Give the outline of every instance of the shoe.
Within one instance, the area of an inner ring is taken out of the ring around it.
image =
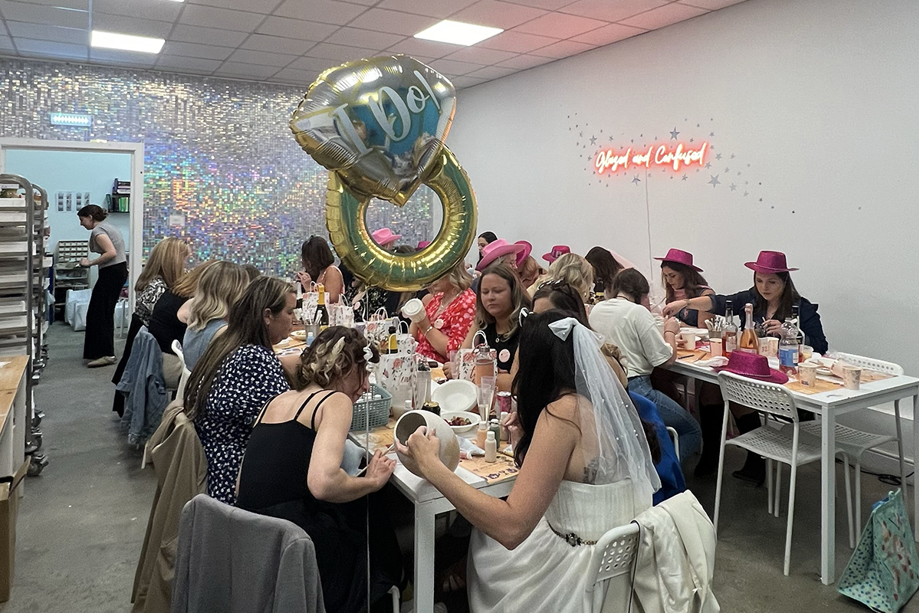
[[[89,368],[95,368],[104,366],[113,365],[117,362],[115,356],[104,356],[88,362],[86,365]]]
[[[703,443],[702,451],[699,461],[694,470],[694,477],[700,477],[710,475],[716,472],[718,468],[723,418],[723,405],[702,405],[699,412]]]
[[[740,480],[756,484],[757,486],[761,486],[765,480],[765,459],[758,455],[748,451],[747,458],[743,467],[739,470],[733,472],[732,476]]]

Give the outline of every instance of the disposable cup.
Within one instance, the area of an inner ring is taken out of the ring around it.
[[[842,369],[842,376],[844,387],[851,390],[858,390],[860,387],[860,380],[862,369],[855,366],[844,365]]]
[[[810,387],[816,386],[817,365],[802,363],[798,365],[798,377],[801,384]]]

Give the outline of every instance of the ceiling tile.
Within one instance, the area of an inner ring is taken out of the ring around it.
[[[148,20],[117,15],[97,13],[93,17],[93,29],[116,33],[161,38],[165,39],[170,33],[173,27],[172,23]]]
[[[189,25],[212,27],[245,32],[252,32],[264,19],[263,15],[247,12],[197,5],[187,5],[179,18],[179,23]]]
[[[710,12],[706,9],[702,9],[690,6],[677,4],[668,4],[668,5],[652,10],[622,21],[623,25],[631,25],[637,27],[649,29],[655,29],[662,28],[675,23],[701,15]]]
[[[580,0],[559,10],[564,13],[604,20],[610,22],[616,22],[664,5],[673,0],[629,0],[621,1],[599,0]]]
[[[10,37],[4,35],[0,35],[0,50],[9,51],[15,51],[12,40]]]
[[[459,76],[451,80],[457,90],[462,89],[469,87],[472,87],[478,85],[487,81],[487,79],[476,78],[472,77],[463,76]]]
[[[334,1],[343,3],[348,4],[356,4],[366,6],[374,6],[380,0],[334,0]]]
[[[258,34],[252,34],[242,43],[241,48],[272,53],[281,53],[285,54],[302,55],[316,43],[298,41],[288,38],[270,36]]]
[[[511,58],[516,55],[510,52],[474,47],[466,47],[448,56],[447,59],[476,63],[484,65],[495,64]]]
[[[166,68],[174,70],[183,70],[206,73],[210,73],[217,69],[221,64],[220,60],[175,56],[162,54],[156,64],[156,68]]]
[[[442,74],[451,75],[464,75],[485,67],[481,64],[469,63],[457,61],[439,59],[431,62],[430,66]]]
[[[141,19],[149,19],[163,21],[174,22],[181,11],[183,5],[181,3],[160,1],[154,2],[147,0],[93,0],[93,12],[95,16],[101,13],[129,16]]]
[[[374,8],[356,18],[349,25],[353,27],[368,29],[407,36],[411,36],[426,29],[439,21],[435,18]]]
[[[291,63],[287,68],[314,73],[318,74],[328,69],[337,65],[335,62],[325,59],[310,57],[301,57]]]
[[[233,76],[239,76],[263,79],[267,78],[278,72],[278,67],[263,66],[239,63],[226,62],[215,72],[218,74]]]
[[[554,58],[541,57],[529,55],[520,55],[518,56],[497,64],[499,66],[513,68],[523,70],[554,61]]]
[[[272,80],[305,85],[310,85],[317,78],[319,73],[316,72],[286,68],[281,70],[272,77]]]
[[[558,13],[553,13],[537,19],[517,27],[516,31],[540,35],[562,38],[568,38],[582,34],[607,24],[603,21],[590,19],[583,17]]]
[[[56,7],[74,9],[88,11],[89,9],[89,0],[21,0],[24,2],[31,4],[37,4]]]
[[[266,66],[274,66],[280,68],[285,66],[295,59],[297,59],[297,55],[288,55],[244,49],[237,49],[227,60],[230,62],[236,62],[261,65]]]
[[[366,58],[373,57],[379,53],[375,50],[337,45],[330,43],[319,43],[305,53],[306,56],[316,58],[328,60],[328,67],[342,63]]]
[[[334,36],[328,41],[338,44],[363,48],[368,48],[385,49],[401,41],[405,40],[405,36],[398,34],[391,34],[380,32],[349,27],[343,27],[334,33]]]
[[[531,52],[532,55],[548,57],[559,59],[571,56],[596,48],[596,45],[566,40],[542,48]]]
[[[486,48],[518,53],[526,53],[539,48],[555,43],[559,39],[540,36],[513,31],[505,31],[495,36],[480,42],[476,46]]]
[[[557,10],[576,1],[577,0],[507,0],[508,2],[552,11]]]
[[[55,27],[35,24],[11,21],[7,21],[7,26],[12,36],[19,38],[24,38],[62,42],[86,46],[89,42],[89,34],[87,29]]]
[[[712,10],[716,10],[742,2],[746,0],[680,0],[680,4],[690,5],[695,7],[704,8]]]
[[[417,0],[385,0],[376,6],[381,8],[434,17],[445,18],[450,16],[459,10],[478,1],[479,0],[425,0],[421,2]]]
[[[89,47],[86,45],[79,45],[67,43],[13,38],[20,55],[41,56],[64,57],[81,59],[85,60],[88,56]]]
[[[5,19],[19,21],[66,27],[83,28],[88,28],[89,18],[89,13],[85,11],[8,1],[4,0],[0,4],[0,13]]]
[[[242,43],[247,36],[245,33],[219,29],[177,24],[168,37],[170,41],[177,41],[220,46],[235,47]]]
[[[214,7],[247,11],[269,14],[280,4],[282,0],[184,0],[189,4],[196,4]]]
[[[310,21],[340,25],[347,24],[359,15],[367,10],[366,7],[327,0],[310,0],[306,2],[302,0],[286,0],[272,13],[278,16]]]
[[[546,11],[530,7],[492,0],[482,0],[475,4],[460,11],[451,17],[450,19],[488,26],[509,29],[541,16],[547,15]]]
[[[402,41],[388,48],[387,51],[393,53],[400,53],[412,56],[423,56],[436,58],[443,57],[464,48],[463,46],[437,42],[413,38],[407,38]]]
[[[259,33],[301,40],[317,42],[321,41],[337,30],[337,26],[273,16],[269,16],[257,30]]]
[[[487,66],[471,73],[465,76],[486,79],[495,79],[507,76],[519,71],[517,69],[495,66]]]
[[[174,41],[167,41],[164,46],[162,52],[163,54],[173,56],[180,56],[189,58],[216,60],[222,61],[228,58],[233,51],[232,48]]]
[[[618,24],[610,24],[571,39],[576,42],[580,42],[598,46],[602,46],[628,38],[645,32],[646,30]]]
[[[153,66],[158,58],[158,54],[153,54],[106,49],[90,48],[90,60],[132,65]]]

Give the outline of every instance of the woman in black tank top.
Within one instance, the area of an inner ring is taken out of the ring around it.
[[[368,363],[378,361],[378,354],[356,330],[340,327],[331,327],[321,333],[302,355],[294,389],[268,401],[257,420],[248,443],[239,476],[237,506],[253,512],[286,519],[302,527],[314,542],[326,610],[330,612],[354,612],[371,610],[384,604],[387,591],[400,581],[402,564],[394,533],[381,512],[367,512],[367,504],[374,505],[369,495],[380,490],[387,482],[396,463],[376,452],[363,477],[351,477],[341,467],[354,402],[368,389]],[[366,593],[368,543],[370,556],[370,594]]]

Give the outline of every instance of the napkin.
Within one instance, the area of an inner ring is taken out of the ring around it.
[[[700,360],[695,362],[696,365],[707,367],[721,367],[727,365],[728,361],[728,358],[721,356],[716,356],[706,360]]]

